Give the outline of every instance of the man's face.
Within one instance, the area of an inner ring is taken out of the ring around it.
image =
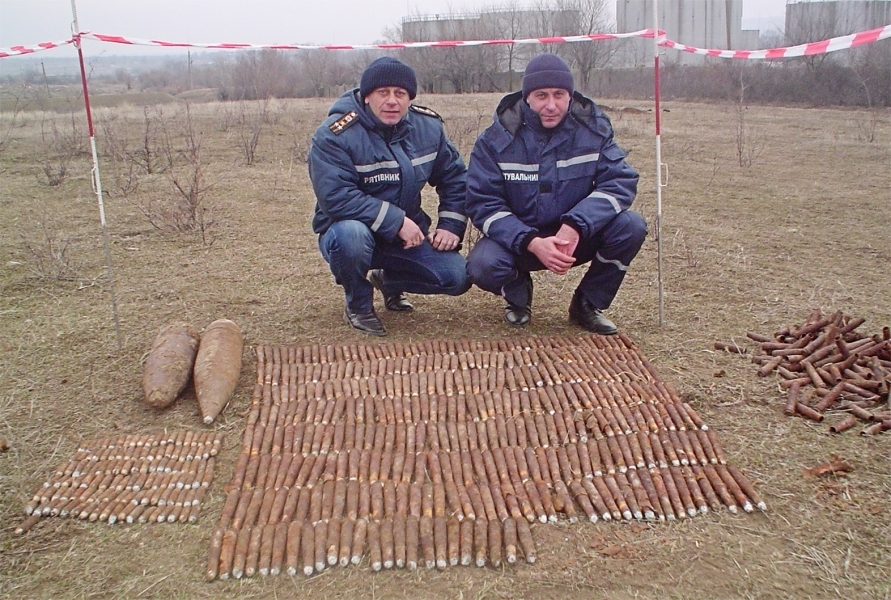
[[[539,115],[542,125],[546,128],[553,128],[560,124],[567,112],[570,102],[571,96],[568,90],[560,88],[541,88],[531,92],[527,98],[527,102],[534,112]]]
[[[387,125],[395,125],[405,116],[408,111],[410,103],[410,99],[408,91],[403,88],[397,87],[382,87],[374,90],[365,98],[365,102],[370,108],[374,115],[383,123]]]

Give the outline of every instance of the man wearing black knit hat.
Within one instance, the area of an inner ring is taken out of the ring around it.
[[[616,295],[630,263],[642,245],[646,235],[646,223],[640,215],[629,210],[636,194],[638,174],[625,160],[627,154],[615,143],[610,121],[592,100],[575,91],[571,69],[561,58],[553,54],[541,54],[530,60],[525,70],[521,91],[504,96],[496,109],[493,124],[480,135],[472,151],[467,182],[467,212],[474,225],[483,233],[466,259],[470,280],[482,289],[505,298],[504,318],[511,326],[524,326],[531,321],[533,284],[530,272],[546,269],[558,275],[565,275],[571,267],[590,263],[569,304],[569,318],[587,330],[606,335],[617,333],[616,325],[603,314]]]
[[[315,132],[308,157],[309,172],[317,202],[311,227],[319,236],[319,248],[346,297],[344,319],[351,327],[370,335],[382,336],[387,333],[373,306],[373,289],[381,290],[387,310],[407,313],[415,309],[403,293],[461,295],[470,287],[463,256],[458,253],[467,223],[465,208],[466,168],[459,154],[446,135],[441,118],[432,110],[411,104],[417,93],[417,79],[410,66],[388,56],[373,61],[362,74],[359,87],[346,92],[330,107],[327,118]],[[435,187],[440,200],[436,227],[421,206],[421,189],[428,184]]]

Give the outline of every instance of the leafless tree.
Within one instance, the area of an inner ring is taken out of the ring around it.
[[[553,15],[556,31],[560,35],[588,35],[600,33],[609,33],[613,31],[607,0],[555,0],[556,10]],[[587,42],[578,42],[567,44],[564,50],[564,57],[579,74],[579,87],[583,90],[589,90],[593,71],[606,66],[618,50],[617,44],[607,39]]]

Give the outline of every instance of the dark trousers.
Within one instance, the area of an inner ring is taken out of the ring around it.
[[[605,309],[610,306],[618,291],[629,265],[640,249],[646,237],[646,222],[638,213],[623,210],[593,237],[580,239],[574,255],[577,260],[573,267],[591,263],[577,289],[595,308]],[[484,237],[475,243],[467,258],[467,269],[471,282],[482,289],[501,296],[510,304],[524,306],[530,302],[528,295],[528,274],[545,268],[535,255],[527,250],[518,255],[491,239]],[[549,230],[540,232],[541,237],[554,236],[560,225]]]
[[[371,312],[373,305],[373,288],[366,278],[369,269],[384,268],[384,288],[389,295],[404,292],[422,294],[444,294],[457,296],[467,291],[471,285],[467,277],[464,257],[456,251],[442,252],[434,249],[426,239],[421,246],[408,249],[403,248],[399,239],[394,243],[385,243],[378,240],[367,226],[358,221],[349,220],[335,223],[319,238],[319,247],[323,257],[328,262],[337,283],[344,288],[347,306],[351,312],[362,314]]]

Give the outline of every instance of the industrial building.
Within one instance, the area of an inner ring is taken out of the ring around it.
[[[788,0],[785,13],[786,37],[790,44],[797,44],[823,40],[877,28],[891,24],[891,0]]]
[[[658,0],[659,28],[665,31],[667,38],[679,43],[701,48],[754,50],[758,48],[759,34],[758,30],[745,30],[741,28],[743,4],[744,0]],[[617,32],[631,32],[653,27],[653,0],[617,0],[616,14],[617,18]],[[651,65],[653,60],[653,40],[627,40],[616,59],[621,67]],[[666,63],[688,65],[702,64],[706,57],[673,50],[666,50],[663,59]]]

